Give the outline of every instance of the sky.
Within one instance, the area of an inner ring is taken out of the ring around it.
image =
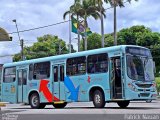
[[[48,25],[58,23],[64,21],[63,17],[64,11],[65,13],[74,2],[74,0],[62,0],[64,1],[58,0],[0,0],[0,27],[5,29],[9,33],[16,32],[16,27],[14,22],[11,20],[16,19],[19,31]],[[121,8],[117,8],[117,26],[118,30],[130,27],[134,25],[144,25],[150,28],[155,32],[160,32],[160,18],[159,14],[160,6],[160,0],[140,0],[136,2],[132,0],[131,4],[127,3],[126,2],[125,7]],[[20,38],[24,40],[24,45],[29,46],[36,42],[38,37],[42,36],[46,34],[50,34],[55,35],[64,40],[68,43],[69,39],[69,23],[68,22],[54,26],[27,32],[20,33]],[[13,40],[10,42],[0,42],[0,63],[7,62],[11,62],[11,55],[15,55],[13,54],[20,52],[20,44],[19,39],[17,33],[15,33],[9,35],[13,37]],[[113,9],[108,9],[111,5],[103,5],[107,9],[106,13],[107,18],[104,21],[104,29],[105,33],[109,33],[113,32]],[[89,26],[92,32],[100,33],[101,28],[100,27],[100,20],[94,20],[91,16],[88,20]],[[72,32],[72,43],[77,50],[77,39],[74,38],[78,37]],[[68,17],[65,19],[67,20],[70,18]],[[10,55],[4,58],[6,55]]]

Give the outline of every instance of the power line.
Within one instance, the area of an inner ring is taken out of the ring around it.
[[[34,28],[24,30],[20,30],[19,33],[31,31],[38,29],[40,29],[53,26],[57,25],[71,21],[69,20],[61,22],[60,22],[48,25]],[[10,32],[12,33],[7,33],[10,34],[14,34],[18,32]]]
[[[60,22],[48,25],[44,26],[42,26],[34,28],[24,30],[20,30],[19,33],[31,31],[35,30],[49,27],[61,24],[71,21],[72,20],[68,20],[66,21]],[[107,10],[113,8],[113,6],[111,7],[104,9]],[[123,4],[125,4],[129,2],[130,1],[127,1],[123,2]],[[12,33],[7,33],[10,34],[14,34],[18,32],[10,32]]]

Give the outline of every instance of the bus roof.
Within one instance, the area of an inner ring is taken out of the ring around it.
[[[82,56],[86,55],[102,53],[107,52],[116,51],[122,49],[120,50],[125,50],[126,47],[139,47],[147,49],[147,48],[139,46],[133,45],[117,45],[119,46],[114,46],[103,48],[91,50],[79,52],[67,54],[65,54],[54,56],[40,58],[28,60],[16,62],[11,63],[7,63],[2,66],[4,67],[8,67],[21,65],[25,65],[33,63],[42,62],[54,60],[66,59],[68,58]]]

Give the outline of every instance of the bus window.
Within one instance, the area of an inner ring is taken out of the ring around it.
[[[64,65],[61,65],[60,68],[60,81],[64,81]]]
[[[54,82],[58,82],[58,66],[55,66],[54,69]]]
[[[87,60],[88,72],[89,73],[101,73],[109,71],[108,70],[108,65],[107,54],[98,54],[94,55],[89,55]]]
[[[23,85],[21,84],[26,85],[27,83],[27,70],[19,70],[18,75],[18,85]]]
[[[33,78],[33,66],[34,68],[33,64],[30,64],[29,67],[29,80],[32,80]]]
[[[71,58],[67,59],[67,75],[71,75],[69,76],[75,75],[79,75],[87,73],[86,72],[86,57],[84,56],[80,57]]]
[[[8,68],[5,68],[4,71],[4,78],[3,82],[6,83],[10,83],[15,81],[16,75],[16,67],[12,67]]]
[[[36,79],[45,79],[50,77],[50,62],[40,62],[42,63],[38,63],[34,64],[34,69],[33,78]]]

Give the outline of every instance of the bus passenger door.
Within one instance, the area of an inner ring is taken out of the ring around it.
[[[121,75],[122,77],[121,73],[122,71],[121,62],[121,57],[112,57],[110,60],[110,89],[111,99],[122,99],[122,79]]]
[[[24,102],[25,98],[26,98],[27,90],[27,69],[19,69],[17,72],[18,86],[17,95],[18,99],[18,103]]]
[[[60,99],[61,101],[65,100],[65,93],[64,78],[64,72],[65,74],[64,70],[65,72],[64,65],[65,64],[57,64],[59,65],[54,65],[53,68],[53,94],[54,96],[53,101],[57,101],[57,97],[59,101]]]

